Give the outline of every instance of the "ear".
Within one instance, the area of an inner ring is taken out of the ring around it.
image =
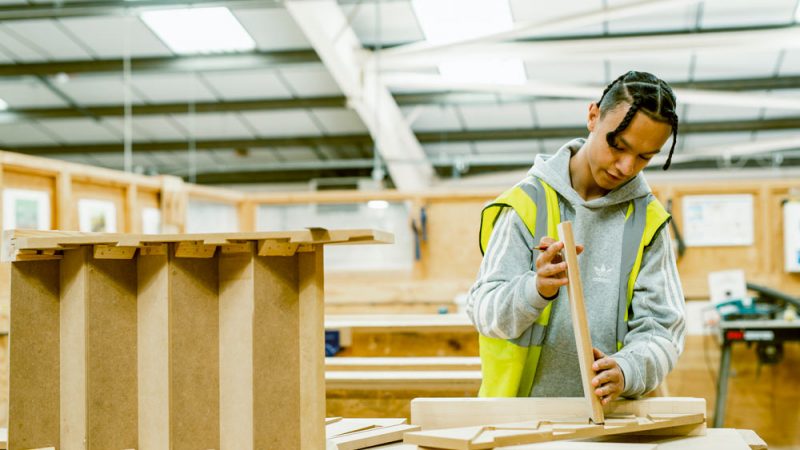
[[[599,120],[600,115],[600,111],[599,106],[596,102],[589,103],[587,122],[587,128],[590,133],[594,131],[596,127]]]

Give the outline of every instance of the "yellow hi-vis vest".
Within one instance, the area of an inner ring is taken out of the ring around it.
[[[528,397],[531,393],[540,353],[551,311],[549,303],[535,322],[518,338],[506,340],[479,335],[479,344],[483,378],[479,397]],[[622,262],[619,298],[627,298],[626,302],[618,301],[617,349],[622,348],[627,329],[627,322],[635,284],[641,265],[644,250],[652,241],[661,228],[668,223],[670,216],[653,194],[635,199],[629,203],[625,218],[625,228],[623,233]],[[487,247],[495,222],[504,208],[511,207],[517,213],[537,243],[545,235],[559,240],[557,226],[561,221],[558,195],[554,189],[538,178],[532,176],[502,194],[482,210],[480,232],[480,248],[483,255]],[[535,271],[535,257],[532,257],[531,268]]]

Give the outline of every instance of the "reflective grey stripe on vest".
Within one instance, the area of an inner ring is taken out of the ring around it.
[[[630,277],[640,244],[643,238],[646,221],[647,206],[653,198],[652,194],[644,197],[640,197],[633,200],[633,204],[634,210],[626,221],[623,233],[623,240],[621,260],[623,265],[620,271],[618,306],[617,342],[623,342],[628,330],[627,324],[625,320],[625,314],[628,307],[627,296],[628,281]]]
[[[545,191],[540,181],[537,177],[531,177],[535,186],[525,183],[520,184],[520,188],[527,194],[536,205],[537,209],[536,216],[535,234],[534,239],[540,239],[547,234],[548,224],[547,203]],[[521,347],[539,346],[543,343],[545,335],[546,327],[534,322],[531,326],[526,329],[518,338],[508,340]],[[531,265],[531,269],[535,271],[535,258],[532,258]]]

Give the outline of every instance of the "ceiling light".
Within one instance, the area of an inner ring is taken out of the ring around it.
[[[509,1],[487,0],[413,0],[413,5],[419,22],[428,42],[435,44],[451,43],[509,30],[514,26]],[[473,58],[443,63],[438,66],[444,79],[455,82],[467,82],[509,84],[524,84],[527,80],[523,63],[519,58]]]
[[[8,105],[7,102],[2,99],[0,99],[0,111],[4,111],[8,109]]]
[[[212,53],[247,51],[255,49],[255,42],[227,7],[212,7],[210,8],[198,8],[146,11],[141,13],[141,19],[170,49],[179,54]]]

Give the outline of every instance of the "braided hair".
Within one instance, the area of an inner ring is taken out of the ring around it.
[[[676,98],[671,88],[666,82],[647,72],[629,71],[619,77],[606,87],[598,103],[601,117],[622,103],[627,103],[631,105],[623,119],[616,129],[607,133],[606,139],[610,146],[616,146],[617,136],[626,129],[637,112],[640,111],[653,120],[671,125],[673,141],[666,161],[662,170],[668,170],[676,143],[678,131],[678,117],[676,111]]]

